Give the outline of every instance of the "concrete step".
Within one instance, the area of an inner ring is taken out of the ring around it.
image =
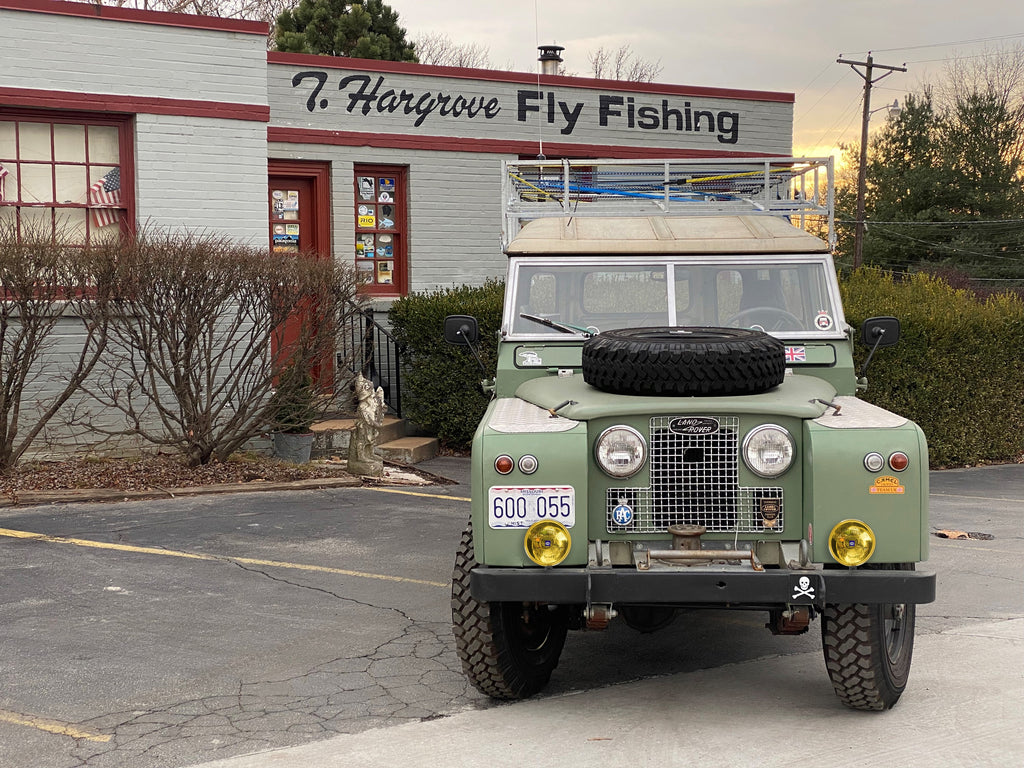
[[[410,464],[436,457],[439,442],[434,437],[408,437],[407,433],[412,427],[406,420],[388,416],[384,420],[378,440],[378,451],[387,460],[402,463]],[[313,425],[314,441],[311,451],[311,458],[328,458],[332,456],[347,458],[350,439],[355,419],[347,416],[319,422]]]
[[[376,447],[385,460],[405,464],[413,464],[433,458],[438,454],[438,440],[433,437],[405,437],[381,443]]]

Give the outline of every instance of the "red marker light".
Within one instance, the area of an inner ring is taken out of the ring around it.
[[[909,458],[904,452],[894,452],[889,458],[889,465],[893,471],[900,472],[904,471],[909,465]]]
[[[502,475],[507,475],[514,469],[514,461],[510,456],[502,455],[495,460],[495,470]]]

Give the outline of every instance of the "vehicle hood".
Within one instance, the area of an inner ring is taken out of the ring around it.
[[[601,391],[584,382],[582,375],[540,377],[524,382],[516,391],[517,397],[545,409],[557,409],[558,416],[583,421],[616,416],[640,416],[656,413],[719,413],[793,417],[800,419],[813,419],[821,416],[837,393],[832,385],[817,377],[787,373],[782,384],[766,392],[754,395],[714,396],[650,396],[613,394]],[[567,401],[573,402],[560,408]]]

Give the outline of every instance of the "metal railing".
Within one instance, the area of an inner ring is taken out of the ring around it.
[[[353,375],[360,373],[377,387],[383,388],[386,409],[397,417],[402,418],[401,367],[401,348],[397,341],[383,326],[376,322],[372,308],[365,308],[353,312],[351,320],[338,338],[337,363],[339,370],[349,370]]]

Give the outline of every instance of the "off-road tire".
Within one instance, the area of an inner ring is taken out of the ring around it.
[[[755,394],[767,391],[781,383],[785,374],[785,347],[781,341],[761,331],[737,328],[660,327],[609,330],[588,339],[582,348],[582,370],[584,381],[605,392],[630,395],[646,395],[713,396]]]
[[[825,663],[836,694],[845,705],[856,710],[881,711],[890,709],[897,703],[907,684],[912,658],[915,623],[915,605],[909,604],[827,604],[823,612],[821,629]],[[912,570],[913,564],[886,566],[887,569]]]
[[[452,581],[452,615],[457,654],[461,661],[464,673],[475,688],[486,695],[496,699],[510,700],[527,698],[541,690],[547,683],[558,662],[566,638],[568,623],[568,607],[517,603],[481,603],[470,595],[470,573],[476,566],[471,525],[464,531],[456,557]],[[524,617],[534,620],[527,629]]]

